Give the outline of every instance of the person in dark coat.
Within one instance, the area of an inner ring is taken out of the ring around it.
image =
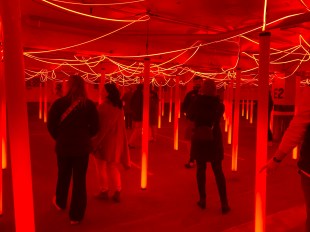
[[[51,107],[48,114],[47,128],[50,134],[56,142],[56,149],[58,173],[56,188],[56,194],[53,200],[54,206],[59,210],[63,210],[66,208],[71,176],[73,181],[71,201],[69,213],[71,224],[77,224],[83,219],[86,207],[87,196],[86,191],[86,174],[88,166],[89,155],[91,151],[91,138],[96,134],[99,129],[99,118],[96,106],[92,101],[87,98],[83,78],[77,75],[74,75],[69,78],[69,87],[67,95],[56,100]]]
[[[130,106],[132,114],[133,126],[133,131],[130,137],[128,142],[129,148],[133,148],[140,145],[141,141],[139,143],[138,138],[142,136],[142,129],[143,109],[143,84],[139,84],[133,94],[130,102]]]
[[[207,163],[211,163],[212,169],[215,176],[217,186],[221,202],[222,212],[224,214],[228,213],[230,209],[228,202],[226,190],[226,182],[222,167],[222,162],[224,155],[221,129],[220,126],[220,121],[224,112],[224,105],[216,94],[216,86],[214,81],[210,79],[204,80],[201,90],[201,94],[199,94],[189,110],[189,118],[195,123],[191,144],[191,156],[196,160],[197,168],[196,176],[197,180],[198,190],[200,198],[197,203],[203,210],[206,206],[206,171]],[[194,139],[195,129],[205,126],[213,128],[213,140]]]
[[[191,105],[195,100],[197,96],[202,83],[202,78],[199,76],[195,76],[193,79],[193,89],[187,93],[181,105],[181,113],[185,115],[186,119],[185,134],[184,139],[186,142],[187,149],[190,154],[190,152],[191,137],[193,126],[193,122],[189,119],[188,114],[189,108],[190,110]],[[185,165],[186,168],[194,168],[194,158],[190,155],[188,162]]]

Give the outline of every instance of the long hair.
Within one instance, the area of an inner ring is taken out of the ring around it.
[[[105,89],[107,92],[108,93],[107,98],[112,104],[112,105],[121,109],[122,109],[123,105],[121,100],[120,97],[120,93],[115,84],[112,83],[108,83],[104,85]]]
[[[71,99],[71,102],[73,102],[79,99],[82,103],[84,103],[87,97],[84,80],[81,76],[77,75],[73,75],[69,77],[69,83],[68,81],[69,87],[69,88],[66,96]]]
[[[203,95],[212,96],[216,96],[217,92],[216,84],[215,84],[214,80],[210,79],[206,79],[206,81],[205,79],[202,85],[201,92]]]

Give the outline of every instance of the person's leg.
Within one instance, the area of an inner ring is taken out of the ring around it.
[[[86,208],[87,201],[86,180],[86,176],[88,165],[89,156],[87,155],[83,156],[74,157],[73,160],[73,179],[72,194],[69,214],[71,222],[72,221],[80,221],[83,219]]]
[[[113,190],[115,190],[115,192],[112,198],[115,202],[120,202],[121,183],[121,177],[119,169],[119,164],[112,162],[110,163],[108,163],[109,176],[110,176],[113,187]]]
[[[199,207],[204,208],[206,207],[206,162],[197,161],[197,168],[196,175],[198,190],[200,199],[199,199],[198,203],[197,203]]]
[[[310,178],[301,173],[301,186],[304,194],[306,209],[307,218],[306,219],[306,232],[310,232]]]
[[[222,213],[228,213],[230,210],[229,204],[228,203],[226,187],[226,181],[222,168],[222,161],[217,161],[215,162],[211,162],[213,173],[214,173],[219,194],[222,207]]]
[[[109,187],[108,179],[107,168],[107,163],[106,161],[101,159],[95,158],[95,164],[97,172],[99,183],[100,192],[104,192],[108,191]]]
[[[57,155],[57,159],[58,173],[56,188],[56,197],[55,202],[58,207],[62,209],[65,209],[66,207],[68,195],[72,172],[72,163],[70,158],[69,157]]]

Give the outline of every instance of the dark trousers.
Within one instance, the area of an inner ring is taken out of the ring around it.
[[[306,209],[307,216],[306,223],[306,232],[310,232],[310,178],[301,173],[301,186],[304,194]]]
[[[125,125],[126,129],[132,129],[133,128],[132,125],[132,113],[125,113]]]
[[[224,174],[222,168],[222,161],[218,161],[214,162],[211,162],[212,169],[215,176],[217,186],[220,199],[223,208],[224,207],[228,206],[228,203],[226,189],[226,182]],[[197,171],[196,175],[198,187],[200,198],[201,201],[205,201],[206,197],[206,172],[207,162],[196,160],[197,164]]]
[[[58,176],[56,188],[56,202],[59,207],[65,210],[67,202],[68,194],[71,178],[73,179],[71,201],[69,215],[71,220],[80,221],[83,219],[86,207],[87,200],[86,185],[86,176],[88,164],[89,154],[81,156],[62,156],[58,155],[57,158],[58,172]]]

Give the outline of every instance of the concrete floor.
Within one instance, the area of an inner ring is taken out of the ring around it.
[[[84,231],[91,232],[116,232],[124,231],[129,232],[203,231],[218,232],[222,231],[229,232],[254,232],[254,195],[255,145],[256,127],[243,118],[240,122],[240,138],[238,166],[238,172],[230,172],[231,160],[231,145],[225,145],[225,158],[223,164],[227,182],[228,195],[232,211],[227,215],[223,216],[220,211],[220,204],[212,171],[208,167],[207,174],[207,207],[204,211],[197,207],[196,202],[198,198],[195,176],[195,169],[185,169],[184,165],[188,158],[185,145],[181,140],[178,152],[173,150],[173,124],[167,122],[167,118],[163,118],[163,128],[158,130],[158,140],[149,145],[149,165],[148,186],[146,190],[140,190],[140,149],[131,149],[131,155],[134,166],[129,171],[121,170],[123,187],[121,203],[116,204],[111,201],[100,201],[93,196],[98,192],[97,180],[93,160],[90,160],[88,172],[88,203],[85,218],[81,224],[76,226],[69,225],[68,212],[59,212],[54,209],[51,201],[54,194],[56,178],[56,161],[54,151],[54,143],[48,134],[44,123],[31,115],[29,119],[35,214],[36,232],[80,232]],[[303,226],[305,215],[301,190],[295,161],[288,157],[274,173],[268,175],[267,184],[267,219],[266,232],[288,231],[295,232],[303,231]],[[0,232],[11,232],[15,231],[10,167],[3,172],[4,182],[4,213],[0,220]],[[270,157],[276,148],[276,144],[269,148]],[[183,131],[183,119],[180,119],[180,135]]]

